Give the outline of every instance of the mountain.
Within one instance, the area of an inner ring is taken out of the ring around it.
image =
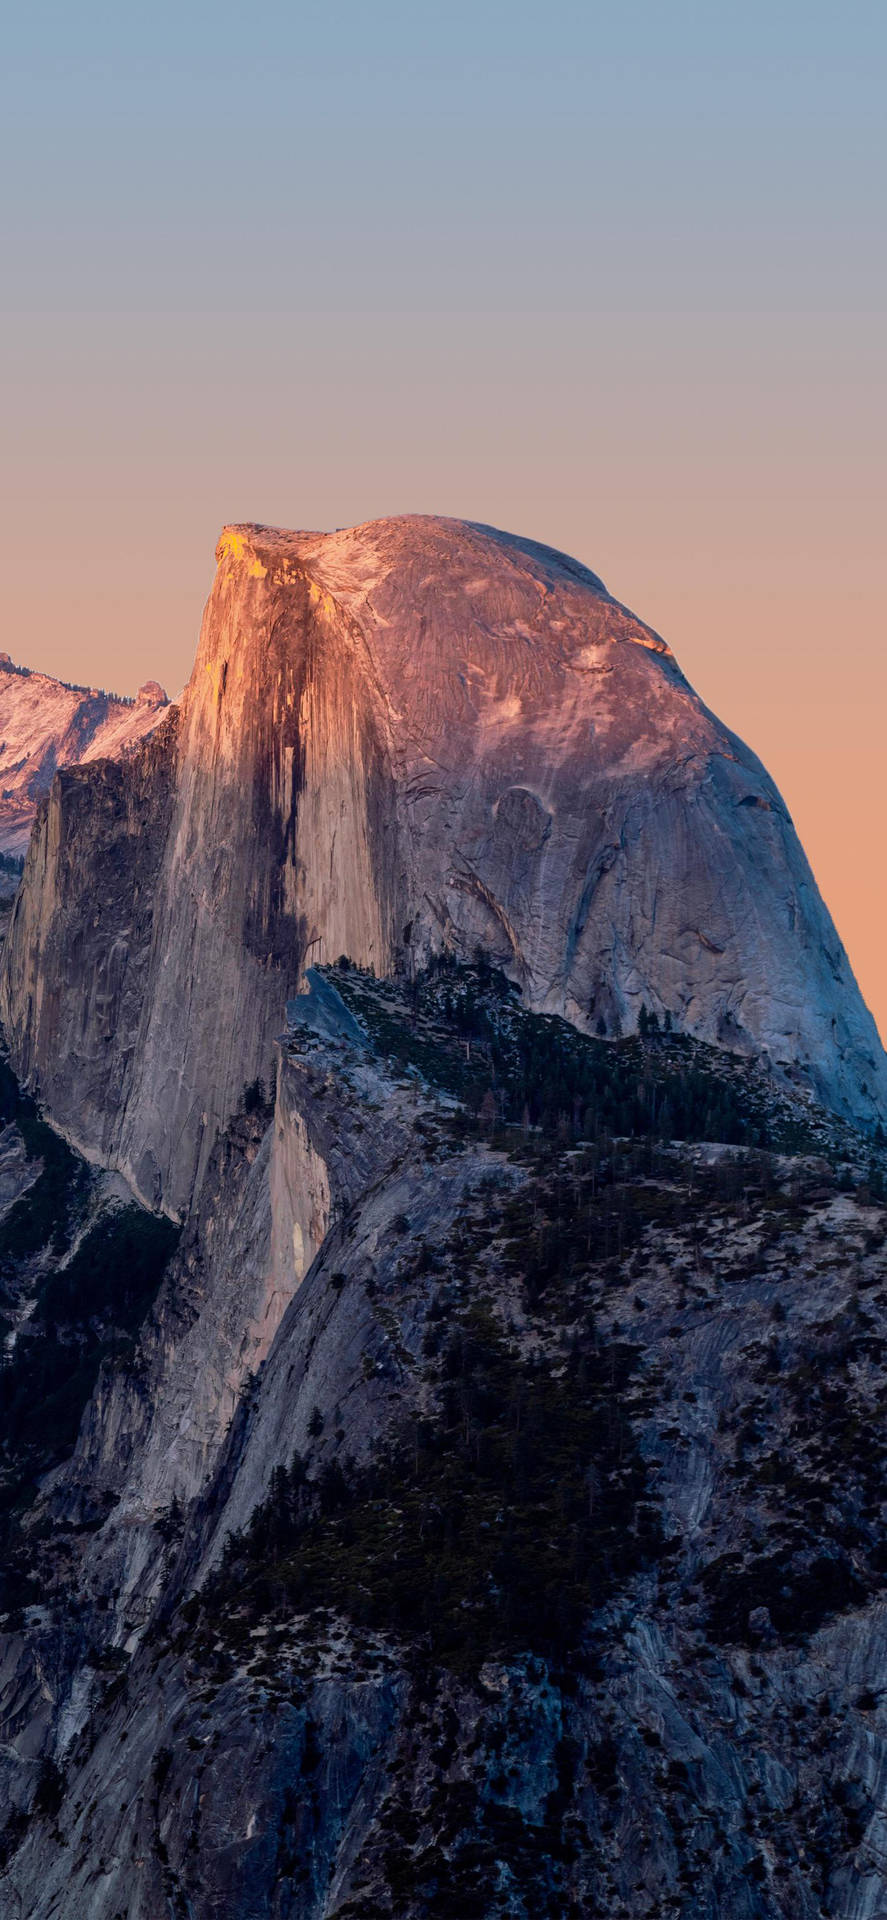
[[[280,1041],[276,1097],[251,1087],[215,1151],[183,1233],[114,1199],[64,1142],[50,1195],[33,1200],[53,1153],[22,1096],[9,1089],[5,1146],[20,1197],[0,1221],[2,1280],[33,1288],[4,1379],[0,1426],[4,1465],[0,1789],[6,1804],[0,1914],[65,1919],[330,1920],[560,1920],[564,1914],[820,1920],[877,1912],[886,1895],[877,1769],[887,1736],[882,1421],[887,1310],[884,1157],[753,1065],[673,1033],[606,1042],[524,1009],[501,974],[445,959],[414,982],[380,982],[349,967],[313,972]]]
[[[383,974],[446,947],[470,957],[478,945],[518,983],[527,1005],[607,1036],[634,1030],[642,1005],[703,1040],[761,1056],[847,1116],[873,1122],[887,1110],[886,1056],[779,795],[758,761],[698,700],[662,641],[614,600],[590,571],[542,546],[460,522],[408,516],[329,536],[229,527],[178,722],[164,725],[132,763],[65,771],[40,817],[4,957],[0,1001],[15,1067],[85,1153],[120,1167],[144,1201],[181,1214],[204,1177],[215,1139],[250,1081],[268,1077],[283,1007],[307,963],[347,956]]]
[[[663,645],[575,562],[510,536],[443,520],[404,519],[328,536],[229,528],[185,699],[125,759],[61,769],[38,816],[2,962],[8,1055],[0,1072],[0,1917],[78,1920],[488,1920],[621,1915],[633,1920],[872,1920],[887,1903],[879,1781],[887,1749],[883,1399],[887,1350],[887,1161],[882,1138],[884,1057],[778,795],[756,760],[700,704]]]
[[[121,755],[155,727],[168,703],[167,694],[155,680],[144,684],[133,701],[96,690],[70,686],[41,673],[15,665],[8,654],[0,652],[0,853],[19,855],[25,851],[39,800],[47,793],[58,766]]]

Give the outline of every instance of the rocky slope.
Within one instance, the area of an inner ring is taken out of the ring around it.
[[[148,1203],[183,1211],[247,1082],[269,1074],[282,1008],[306,965],[346,955],[383,973],[445,947],[470,955],[478,944],[517,981],[527,1003],[609,1036],[634,1029],[642,1003],[700,1038],[762,1055],[842,1112],[872,1122],[887,1106],[885,1055],[778,793],[755,757],[702,706],[659,638],[618,604],[586,568],[544,547],[464,523],[409,516],[333,535],[290,534],[253,526],[227,529],[174,751],[141,803],[166,823],[162,848],[151,836],[152,908],[145,914],[143,875],[125,854],[118,877],[105,798],[107,772],[61,774],[33,841],[24,893],[5,951],[0,999],[15,1066],[84,1151],[116,1162]],[[107,848],[108,883],[97,899],[90,878],[92,818]],[[120,770],[123,796],[145,785],[144,761]],[[123,798],[122,847],[129,848],[134,808]]]
[[[19,1522],[37,1591],[7,1615],[0,1713],[7,1814],[0,1914],[90,1920],[175,1915],[324,1920],[605,1915],[870,1920],[887,1898],[880,1785],[887,1748],[882,1690],[886,1605],[880,1400],[887,1325],[883,1157],[751,1066],[673,1035],[605,1044],[528,1013],[488,971],[447,966],[410,987],[338,971],[293,1006],[272,1113],[254,1089],[206,1174],[200,1220],[185,1230],[134,1351],[108,1355],[75,1445]],[[255,1285],[260,1271],[277,1276],[267,1316]]]
[[[156,726],[169,700],[157,681],[146,683],[132,701],[102,691],[70,686],[39,672],[16,666],[7,653],[0,655],[0,853],[22,855],[26,849],[38,803],[48,791],[57,768],[71,763],[119,757]]]
[[[327,537],[229,529],[186,698],[125,759],[60,770],[38,816],[1,970],[11,1063],[0,1071],[0,1811],[0,1920],[428,1920],[623,1915],[630,1920],[874,1920],[887,1905],[883,1839],[886,1456],[879,1436],[887,1331],[883,1054],[777,793],[753,757],[698,703],[664,646],[574,561],[486,529],[413,518]]]

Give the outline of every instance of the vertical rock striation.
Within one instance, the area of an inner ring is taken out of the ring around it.
[[[700,703],[662,641],[615,600],[589,570],[547,548],[470,524],[412,516],[329,535],[228,528],[177,730],[111,772],[105,765],[60,776],[41,816],[3,963],[0,997],[14,1063],[84,1150],[118,1164],[148,1203],[182,1213],[205,1174],[215,1142],[251,1080],[272,1073],[274,1040],[306,965],[346,954],[380,973],[419,962],[442,944],[468,954],[479,944],[517,980],[527,1003],[608,1035],[634,1028],[642,1003],[699,1037],[768,1058],[842,1113],[870,1122],[887,1107],[885,1055],[778,792],[755,757]]]

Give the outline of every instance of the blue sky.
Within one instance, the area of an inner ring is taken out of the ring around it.
[[[757,748],[782,786],[867,991],[887,1018],[887,904],[879,877],[887,633],[882,553],[885,498],[885,126],[887,10],[882,4],[578,4],[324,5],[35,4],[6,11],[0,89],[2,261],[0,644],[21,661],[129,690],[154,674],[178,688],[187,677],[219,527],[232,518],[329,527],[403,510],[447,512],[510,527],[575,551],[669,640],[700,692]]]

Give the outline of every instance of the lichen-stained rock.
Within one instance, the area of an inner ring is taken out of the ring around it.
[[[584,566],[537,544],[462,522],[410,515],[327,536],[236,526],[223,533],[194,672],[184,695],[163,852],[142,871],[131,840],[139,807],[157,816],[134,767],[88,772],[59,781],[37,833],[3,965],[1,1006],[17,1068],[38,1083],[53,1115],[87,1151],[114,1159],[149,1203],[185,1209],[246,1083],[271,1072],[274,1038],[306,964],[348,956],[384,974],[445,944],[469,955],[479,944],[517,980],[527,1003],[609,1035],[634,1028],[642,1004],[706,1040],[764,1055],[841,1112],[871,1122],[887,1107],[885,1055],[779,795],[754,755],[702,706],[662,641],[616,601]],[[93,886],[89,810],[115,899]],[[77,817],[77,870],[66,856]],[[127,984],[138,981],[138,1019]]]

